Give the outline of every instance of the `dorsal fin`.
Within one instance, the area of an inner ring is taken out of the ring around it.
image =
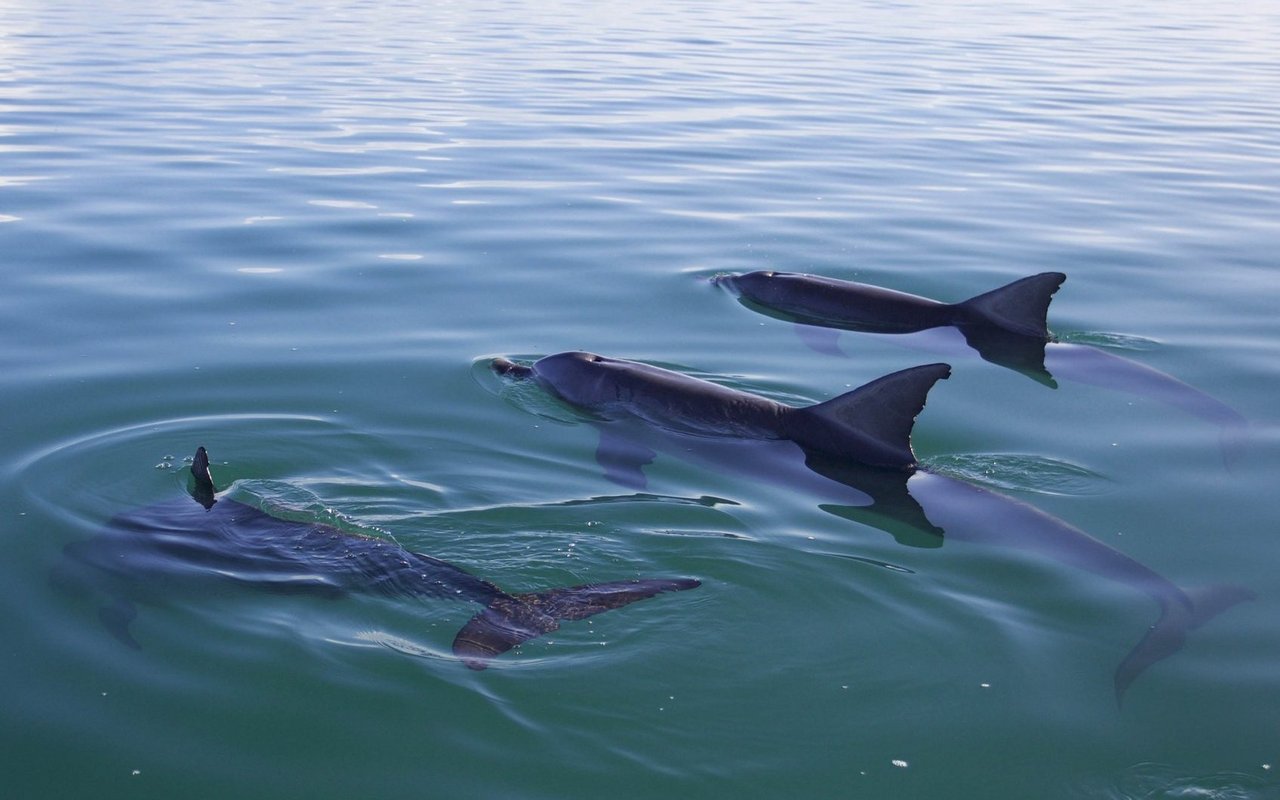
[[[193,458],[190,469],[195,481],[193,496],[208,511],[216,502],[215,496],[216,492],[209,467],[209,459],[205,447],[199,446]]]
[[[961,322],[982,322],[1023,335],[1044,338],[1048,338],[1047,313],[1051,299],[1066,278],[1065,274],[1057,272],[1047,272],[1020,279],[1001,287],[957,304],[962,316]]]
[[[887,375],[852,391],[822,403],[797,410],[788,417],[786,435],[808,451],[856,461],[873,466],[907,470],[916,464],[910,441],[914,421],[923,408],[929,391],[937,381],[950,377],[950,365],[939,363],[911,368]]]
[[[209,458],[205,447],[199,446],[193,457],[191,467],[191,472],[196,482],[197,487],[213,490],[214,487],[209,466]]]

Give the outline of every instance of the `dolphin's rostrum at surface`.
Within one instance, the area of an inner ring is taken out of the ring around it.
[[[54,575],[60,584],[105,588],[114,601],[100,612],[101,621],[121,642],[138,647],[128,627],[135,615],[134,599],[148,595],[147,581],[176,576],[220,578],[275,591],[315,593],[332,597],[352,592],[471,601],[484,607],[456,635],[451,650],[470,669],[483,670],[492,659],[528,640],[557,629],[562,621],[579,620],[662,593],[696,588],[701,582],[691,578],[627,580],[512,594],[448,562],[403,548],[388,540],[341,531],[327,524],[284,520],[237,501],[216,497],[205,447],[197,449],[191,468],[195,480],[194,503],[189,499],[165,502],[118,515],[96,537],[65,546],[66,561]]]
[[[823,509],[887,530],[904,543],[936,547],[954,540],[1027,552],[1126,585],[1152,598],[1160,608],[1160,618],[1115,670],[1114,683],[1117,701],[1143,670],[1182,648],[1186,633],[1235,604],[1253,597],[1247,589],[1224,585],[1186,590],[1090,535],[1025,503],[920,467],[910,445],[913,424],[935,382],[950,375],[947,364],[933,364],[896,372],[824,403],[802,409],[651,365],[578,352],[551,355],[526,366],[501,357],[491,362],[494,372],[516,379],[531,379],[565,402],[592,413],[602,436],[597,456],[608,478],[635,488],[645,485],[641,470],[659,449],[711,461],[770,480],[786,480],[818,495]],[[742,439],[763,445],[753,450],[742,449]],[[626,436],[640,442],[627,448],[618,441]]]

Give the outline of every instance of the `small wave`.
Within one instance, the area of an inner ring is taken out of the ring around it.
[[[1238,772],[1222,772],[1205,775],[1188,775],[1168,766],[1150,763],[1134,765],[1123,773],[1115,786],[1099,787],[1089,792],[1090,796],[1108,798],[1112,800],[1185,800],[1192,798],[1211,800],[1277,800],[1280,796],[1280,784],[1257,776]],[[1258,767],[1265,772],[1272,771],[1272,764],[1265,764]]]
[[[1149,351],[1157,349],[1160,343],[1155,340],[1138,336],[1124,334],[1103,332],[1072,332],[1059,335],[1056,341],[1066,344],[1088,345],[1105,349],[1133,351]]]
[[[1070,462],[1042,456],[1014,454],[958,454],[928,458],[926,465],[930,470],[973,483],[1001,490],[1030,492],[1052,495],[1084,496],[1102,494],[1111,490],[1113,482],[1106,476]]]
[[[237,481],[224,492],[226,496],[263,511],[276,518],[298,522],[326,524],[346,533],[395,541],[390,532],[361,520],[354,519],[325,501],[318,495],[303,486],[280,481],[259,479],[243,479]]]
[[[405,638],[378,630],[368,630],[355,633],[355,639],[376,644],[401,654],[419,658],[425,658],[441,660],[452,660],[452,657]]]
[[[92,525],[120,511],[133,500],[156,494],[152,483],[157,477],[177,491],[186,486],[191,455],[198,444],[210,446],[215,479],[221,489],[235,482],[237,469],[224,466],[218,454],[233,453],[248,465],[278,457],[281,442],[290,442],[291,453],[302,443],[340,453],[354,450],[359,435],[333,420],[307,415],[227,414],[162,419],[109,428],[66,437],[18,459],[11,468],[25,486],[31,501],[72,526]],[[263,428],[273,430],[269,452],[264,452]]]
[[[732,500],[706,495],[695,497],[685,497],[670,495],[663,495],[648,493],[631,493],[633,494],[599,496],[583,499],[574,499],[545,503],[544,506],[570,506],[627,503],[640,502],[654,502],[681,505],[696,505],[714,508],[720,505],[729,505],[736,506],[741,504]]]
[[[916,574],[915,570],[889,562],[857,555],[838,553],[832,553],[833,556],[844,559],[854,561],[890,571],[906,574]]]

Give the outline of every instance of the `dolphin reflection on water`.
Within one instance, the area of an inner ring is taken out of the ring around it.
[[[136,615],[135,600],[146,600],[163,580],[213,578],[274,591],[312,593],[329,597],[360,593],[470,601],[484,607],[456,635],[451,650],[469,669],[482,670],[494,658],[524,642],[557,629],[562,621],[579,620],[662,593],[696,588],[701,582],[690,578],[627,580],[512,594],[448,562],[402,548],[389,540],[342,531],[324,523],[283,520],[235,500],[216,497],[206,450],[200,446],[193,460],[194,496],[130,511],[113,518],[97,536],[65,546],[65,558],[53,575],[55,583],[71,590],[103,590],[111,602],[99,612],[101,621],[116,638],[132,647],[139,647],[128,627]]]
[[[746,473],[763,481],[794,486],[816,497],[825,510],[879,527],[908,545],[939,546],[950,540],[1024,550],[1130,587],[1150,597],[1159,606],[1159,618],[1115,670],[1114,685],[1118,702],[1139,673],[1182,648],[1187,632],[1235,604],[1253,597],[1248,590],[1227,585],[1186,591],[1145,566],[1078,529],[1031,506],[974,485],[925,470],[917,462],[910,441],[912,428],[933,384],[951,374],[948,364],[925,365],[890,374],[824,403],[798,408],[658,367],[581,352],[567,352],[545,357],[530,365],[499,357],[491,362],[492,371],[513,380],[531,380],[562,401],[589,413],[601,435],[596,457],[609,480],[638,490],[647,484],[642,469],[662,450],[680,457]]]
[[[946,351],[949,357],[974,350],[982,359],[1024,374],[1043,384],[1056,387],[1059,378],[1153,399],[1217,426],[1224,460],[1230,468],[1238,462],[1245,447],[1247,424],[1242,416],[1228,405],[1170,375],[1092,346],[1056,341],[1047,328],[1047,311],[1053,296],[1067,277],[1061,272],[1048,272],[1026,277],[958,303],[947,303],[872,285],[805,274],[769,271],[719,275],[711,281],[732,291],[744,306],[769,316],[794,323],[803,340],[820,353],[841,354],[836,341],[840,331],[896,335],[935,331],[925,346]],[[956,333],[964,340],[958,347],[954,342]]]

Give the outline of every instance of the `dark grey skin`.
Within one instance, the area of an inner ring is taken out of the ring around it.
[[[122,643],[139,647],[128,627],[136,615],[135,600],[143,600],[165,580],[228,580],[272,591],[310,593],[334,598],[353,593],[469,601],[484,606],[455,637],[451,650],[469,669],[482,670],[495,658],[523,642],[557,629],[562,621],[578,620],[665,592],[696,588],[701,582],[690,578],[628,580],[513,595],[453,564],[403,548],[388,540],[341,531],[331,525],[283,520],[232,499],[216,497],[205,447],[198,448],[191,469],[195,482],[194,498],[165,502],[118,515],[95,538],[66,545],[65,560],[53,578],[67,588],[104,590],[113,601],[100,612],[101,621]]]
[[[1232,585],[1186,590],[1079,529],[1026,504],[920,467],[910,445],[911,429],[931,387],[950,372],[944,363],[897,372],[818,406],[797,408],[654,366],[578,352],[551,355],[527,366],[501,357],[491,364],[495,372],[513,379],[534,380],[551,394],[597,417],[602,440],[597,456],[608,478],[635,489],[645,486],[642,469],[660,450],[786,485],[817,497],[823,510],[889,531],[903,544],[938,547],[947,542],[964,542],[1027,552],[1123,584],[1153,599],[1160,608],[1160,618],[1115,670],[1114,685],[1118,702],[1139,673],[1182,648],[1187,632],[1253,594]]]
[[[798,408],[649,365],[582,352],[566,352],[542,358],[529,368],[500,357],[493,362],[495,372],[514,377],[530,377],[568,403],[606,418],[621,416],[636,418],[664,430],[695,435],[793,441],[807,452],[853,459],[862,464],[893,470],[910,470],[917,464],[910,446],[910,431],[933,383],[951,374],[947,364],[926,365],[894,373],[824,403]]]
[[[1067,277],[1063,273],[1049,272],[1026,277],[1000,288],[959,303],[951,304],[876,286],[804,274],[768,271],[718,277],[717,282],[730,287],[745,299],[812,324],[870,332],[903,333],[947,326],[988,326],[1044,342],[1049,340],[1046,318],[1049,301]]]
[[[963,302],[952,304],[876,286],[806,274],[771,271],[759,271],[745,274],[719,276],[713,281],[734,291],[746,306],[762,313],[802,325],[883,334],[903,334],[951,326],[961,332],[967,344],[987,360],[1024,373],[1042,382],[1053,382],[1045,367],[1045,346],[1051,339],[1047,326],[1047,310],[1053,295],[1066,279],[1063,273],[1049,272],[1026,277]],[[835,349],[834,342],[822,343],[810,337],[818,349]]]
[[[1046,385],[1057,387],[1055,377],[1155,399],[1216,425],[1219,429],[1223,457],[1228,467],[1234,467],[1243,456],[1248,425],[1242,416],[1224,403],[1160,371],[1090,346],[1056,342],[1047,328],[1047,311],[1053,296],[1067,277],[1062,273],[1048,272],[1026,277],[959,303],[947,303],[871,285],[806,274],[769,271],[761,271],[718,277],[713,282],[732,290],[744,305],[760,313],[797,324],[803,338],[817,351],[840,353],[834,338],[840,330],[879,334],[907,334],[938,328],[953,328],[963,337],[964,343],[986,361],[1018,371]]]

